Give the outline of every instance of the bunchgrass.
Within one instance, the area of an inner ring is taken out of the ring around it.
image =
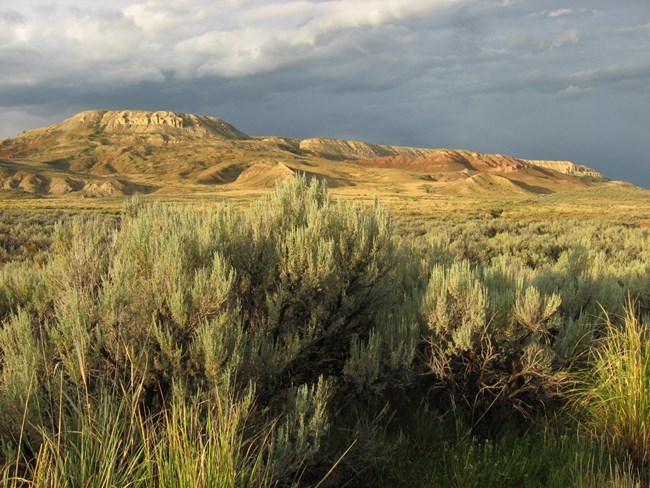
[[[602,433],[609,444],[621,453],[630,457],[639,468],[647,468],[650,461],[650,348],[648,326],[640,320],[633,311],[634,307],[628,304],[623,326],[619,328],[607,317],[606,335],[601,344],[593,349],[593,366],[581,380],[581,386],[576,391],[576,403],[586,425],[595,432]]]
[[[273,483],[260,446],[264,444],[264,438],[248,439],[243,438],[244,425],[250,403],[227,401],[217,398],[212,403],[194,404],[179,400],[164,412],[162,423],[148,452],[155,467],[157,486],[164,487],[190,487],[194,486],[237,487],[271,486]]]
[[[22,445],[16,457],[0,470],[0,486],[8,488],[29,487],[85,487],[89,488],[130,487],[247,487],[270,486],[274,484],[264,456],[265,438],[245,437],[245,426],[250,404],[224,401],[217,397],[210,402],[198,403],[179,398],[156,415],[145,416],[138,406],[143,392],[139,386],[134,389],[117,391],[108,387],[98,400],[88,399],[82,391],[78,397],[60,395],[58,418],[50,429],[41,428],[41,443],[37,446]]]

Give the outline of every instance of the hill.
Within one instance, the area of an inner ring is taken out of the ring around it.
[[[520,185],[517,185],[507,178],[501,176],[485,173],[479,173],[462,180],[458,180],[444,187],[441,191],[441,193],[452,195],[470,195],[474,196],[487,195],[518,194],[527,194],[535,192]]]
[[[0,188],[42,195],[104,196],[162,192],[169,194],[191,191],[238,191],[268,188],[278,181],[303,172],[310,177],[327,180],[331,187],[353,187],[370,191],[395,191],[422,192],[422,185],[445,194],[463,193],[519,195],[525,193],[549,193],[567,191],[599,184],[604,178],[595,170],[566,161],[533,161],[497,154],[486,154],[464,150],[403,147],[327,138],[294,139],[280,136],[252,137],[223,120],[213,117],[164,111],[152,112],[125,110],[121,111],[85,111],[54,125],[25,132],[0,144]]]

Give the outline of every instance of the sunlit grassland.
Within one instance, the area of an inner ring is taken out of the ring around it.
[[[650,228],[650,191],[634,187],[622,186],[596,187],[546,195],[504,196],[453,196],[431,193],[417,189],[398,192],[380,191],[375,187],[360,187],[340,188],[329,190],[334,197],[369,205],[378,200],[396,219],[396,225],[402,235],[418,237],[427,233],[433,222],[485,221],[496,220],[533,222],[540,221],[572,220],[622,224]],[[25,242],[25,250],[17,253],[26,255],[45,249],[54,222],[75,215],[120,215],[125,201],[135,198],[143,201],[198,206],[229,204],[239,209],[248,208],[255,200],[269,191],[262,189],[253,190],[239,189],[225,185],[220,187],[191,187],[189,191],[181,193],[143,195],[134,197],[115,197],[81,198],[77,196],[42,197],[13,191],[0,191],[0,240],[4,241],[1,247],[15,249],[18,242]],[[5,257],[16,251],[5,251]]]
[[[480,217],[497,216],[528,219],[561,218],[572,218],[588,220],[598,220],[634,224],[650,222],[650,191],[626,185],[597,186],[545,195],[537,194],[502,196],[479,195],[474,197],[463,195],[454,196],[427,192],[417,188],[405,189],[401,187],[396,191],[390,187],[384,188],[371,185],[365,186],[358,186],[330,189],[332,195],[359,202],[370,203],[377,199],[396,216],[408,218],[459,217]],[[0,191],[0,200],[5,209],[40,210],[65,209],[69,210],[111,212],[119,211],[124,200],[131,197],[104,197],[82,198],[78,196],[50,196],[44,197],[12,191]],[[271,190],[265,189],[243,189],[230,185],[206,185],[201,187],[189,186],[181,191],[138,196],[144,200],[161,201],[181,203],[231,201],[237,206],[244,206]]]
[[[300,180],[260,200],[265,191],[195,189],[192,194],[122,198],[37,198],[4,194],[0,216],[0,448],[2,486],[344,486],[535,486],[634,487],[647,480],[647,385],[650,380],[642,314],[650,312],[650,199],[644,190],[626,187],[591,188],[560,194],[507,197],[455,197],[413,190],[394,193],[351,187],[326,191]],[[639,395],[623,399],[630,379]]]

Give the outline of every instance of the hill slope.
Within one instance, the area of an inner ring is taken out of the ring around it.
[[[480,173],[461,180],[456,181],[444,187],[440,192],[444,194],[457,195],[469,195],[473,196],[490,195],[515,194],[528,194],[534,192],[525,188],[502,176],[485,173]]]
[[[325,179],[333,187],[357,187],[372,190],[386,187],[410,190],[418,188],[424,182],[447,194],[476,191],[480,194],[518,194],[529,192],[556,192],[592,185],[603,176],[589,168],[568,162],[532,161],[506,156],[461,150],[402,147],[326,138],[294,139],[279,136],[251,137],[223,120],[213,117],[162,111],[85,111],[52,126],[25,132],[0,144],[0,188],[46,195],[63,194],[97,196],[155,192],[161,190],[170,193],[192,190],[212,191],[266,188],[281,180],[302,172],[314,178]]]

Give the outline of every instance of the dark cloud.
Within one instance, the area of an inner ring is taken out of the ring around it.
[[[59,120],[84,109],[166,109],[217,115],[252,134],[279,134],[296,137],[326,136],[365,139],[371,142],[437,147],[461,147],[540,159],[568,159],[593,166],[613,178],[626,179],[650,187],[650,141],[645,133],[650,125],[650,62],[650,11],[645,0],[612,3],[608,0],[539,0],[534,2],[511,0],[379,0],[318,2],[314,1],[229,0],[216,3],[206,0],[119,0],[107,6],[97,1],[65,0],[49,6],[27,3],[0,11],[0,121],[0,137]]]
[[[9,24],[19,24],[24,23],[28,20],[25,16],[16,11],[12,10],[6,10],[2,9],[0,12],[0,18],[4,21]]]

